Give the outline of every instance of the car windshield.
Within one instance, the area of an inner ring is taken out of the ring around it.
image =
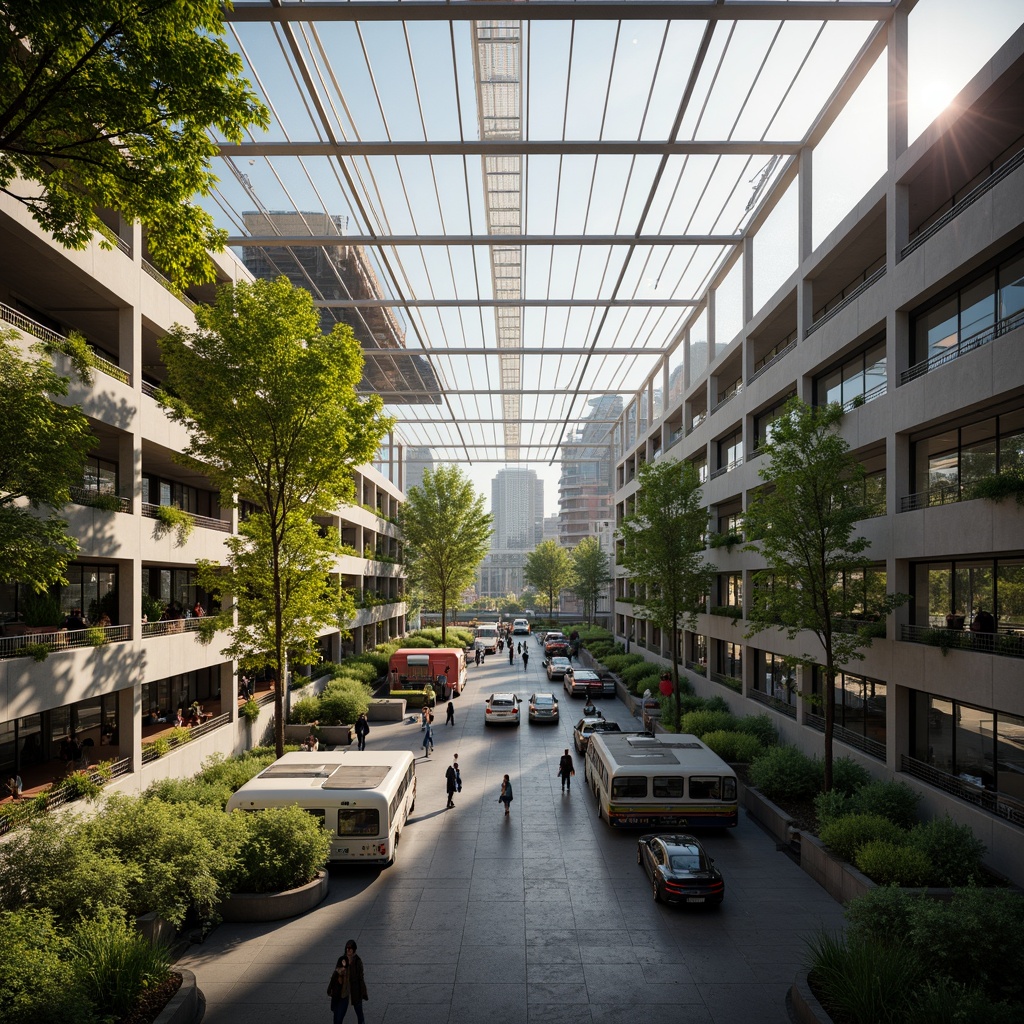
[[[554,701],[552,697],[548,695],[537,695],[534,700],[535,705],[540,706],[549,706],[553,705]]]
[[[699,871],[704,869],[701,857],[699,853],[695,851],[689,851],[685,852],[672,853],[669,859],[672,870],[682,872]]]
[[[491,703],[492,707],[505,707],[512,706],[512,702],[511,699],[505,698],[492,698]]]

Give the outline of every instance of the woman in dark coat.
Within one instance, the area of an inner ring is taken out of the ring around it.
[[[356,954],[356,942],[351,938],[346,944],[345,953],[338,961],[330,983],[331,1005],[334,1024],[341,1024],[346,1014],[350,1001],[355,1011],[357,1024],[365,1024],[362,1006],[363,1001],[368,1000],[362,959]]]
[[[501,790],[498,802],[503,803],[505,807],[505,816],[508,817],[510,804],[514,798],[509,776],[508,774],[505,774],[501,786]]]

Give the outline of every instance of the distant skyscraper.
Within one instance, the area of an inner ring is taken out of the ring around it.
[[[543,540],[543,481],[539,480],[534,470],[521,468],[506,468],[498,472],[492,482],[491,511],[494,520],[490,551],[480,569],[480,595],[495,597],[521,593],[525,586],[523,573],[526,557]]]
[[[554,514],[543,519],[543,540],[553,540],[557,542],[559,538],[559,518],[558,514]]]
[[[402,488],[407,495],[412,486],[421,486],[425,471],[429,469],[432,473],[436,468],[433,457],[433,451],[428,447],[406,447],[404,451],[404,472]]]

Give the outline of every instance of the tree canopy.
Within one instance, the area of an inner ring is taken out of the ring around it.
[[[247,502],[267,520],[244,535],[247,542],[233,554],[235,572],[242,572],[241,556],[267,560],[272,599],[258,590],[235,593],[244,620],[247,601],[257,609],[271,602],[273,648],[259,649],[265,638],[241,625],[233,634],[233,655],[252,637],[253,644],[243,661],[271,665],[276,674],[276,722],[278,753],[283,752],[283,691],[289,635],[286,620],[290,573],[302,560],[320,566],[309,550],[313,540],[299,523],[331,513],[352,497],[352,467],[370,462],[392,423],[381,415],[382,403],[378,396],[361,397],[355,390],[362,376],[363,358],[349,326],[337,323],[330,334],[324,334],[310,294],[283,279],[242,283],[220,289],[214,306],[197,308],[195,332],[180,327],[159,342],[167,371],[166,389],[158,397],[172,419],[188,428],[190,438],[183,457],[216,482],[224,503]],[[323,585],[318,567],[311,572]]]
[[[573,566],[574,580],[573,589],[583,602],[585,619],[588,623],[592,623],[599,597],[606,589],[611,580],[608,557],[596,537],[583,537],[573,550],[571,555]]]
[[[549,539],[541,542],[536,549],[527,555],[524,571],[524,580],[539,592],[546,595],[548,600],[548,613],[550,618],[560,591],[574,585],[575,578],[572,560],[568,551],[558,545],[556,541]]]
[[[212,133],[230,142],[241,142],[248,127],[267,128],[270,114],[242,77],[242,59],[223,41],[223,4],[218,0],[54,0],[45,3],[26,0],[0,0],[0,19],[6,39],[0,51],[0,189],[25,204],[36,221],[66,247],[83,248],[101,227],[96,208],[109,208],[143,224],[154,261],[179,285],[214,279],[207,250],[222,250],[226,236],[193,197],[209,195],[216,180],[209,166],[218,148]]]
[[[442,641],[446,636],[447,611],[457,603],[463,590],[473,582],[477,568],[487,552],[493,518],[484,511],[484,498],[475,489],[470,479],[457,466],[440,466],[435,470],[425,469],[422,485],[411,487],[399,512],[399,524],[403,537],[405,561],[409,582],[421,591],[428,602],[440,608],[441,615]]]
[[[870,542],[854,533],[856,523],[867,515],[864,502],[864,470],[837,429],[844,413],[838,404],[814,408],[795,398],[788,403],[765,444],[765,459],[759,473],[767,486],[753,495],[743,519],[749,550],[760,552],[767,566],[753,575],[754,590],[747,615],[750,636],[767,629],[782,629],[792,640],[800,634],[814,634],[821,648],[816,652],[806,652],[798,660],[811,667],[824,661],[824,756],[825,790],[831,789],[836,672],[850,661],[864,657],[858,650],[870,645],[878,623],[907,597],[887,594],[865,581],[871,561],[866,553]]]
[[[679,684],[679,639],[682,628],[695,625],[697,611],[703,608],[717,568],[704,560],[705,534],[708,518],[695,466],[685,461],[663,459],[656,462],[644,462],[637,474],[638,487],[632,511],[624,517],[618,531],[623,543],[621,560],[636,588],[634,608],[637,614],[671,636],[672,675],[677,729],[681,719]]]
[[[37,347],[27,357],[11,342],[18,336],[16,331],[0,331],[0,421],[5,425],[0,435],[0,580],[6,583],[22,583],[40,592],[63,580],[66,567],[77,551],[77,543],[67,532],[67,523],[55,513],[70,501],[70,487],[82,484],[86,459],[94,440],[86,417],[75,407],[59,404],[54,399],[68,394],[68,379],[57,373],[50,359]]]

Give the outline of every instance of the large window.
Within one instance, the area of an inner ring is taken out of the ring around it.
[[[1016,254],[982,276],[962,285],[952,294],[923,310],[912,318],[913,352],[912,363],[922,362],[959,350],[962,346],[982,343],[994,336],[996,324],[1006,324],[1024,311],[1024,256]]]
[[[787,402],[795,395],[795,391],[789,393],[771,406],[754,417],[754,451],[760,450],[765,443],[770,440],[776,424]]]
[[[886,711],[887,683],[850,673],[838,672],[834,683],[836,715],[835,721],[836,725],[867,740],[884,745],[886,737]],[[824,683],[824,668],[816,666],[813,673],[813,683],[814,693],[823,698],[825,690]]]
[[[992,612],[999,628],[1024,629],[1024,558],[1003,558],[999,559],[969,559],[946,562],[919,563],[914,566],[912,579],[914,625],[963,629],[970,624],[979,611]]]
[[[774,698],[791,706],[795,706],[797,701],[797,687],[795,666],[787,663],[782,656],[769,652],[762,652],[757,654],[759,670],[755,673],[754,688]]]
[[[718,462],[719,469],[728,470],[742,464],[742,431],[738,430],[717,442]]]
[[[111,624],[118,624],[118,566],[72,564],[66,569],[67,585],[60,587],[60,598],[63,612],[70,614],[74,608],[81,609],[90,624],[98,624],[105,613]]]
[[[875,341],[856,355],[815,379],[815,405],[825,405],[836,402],[842,405],[876,397],[883,392],[886,381],[886,347],[884,338]]]
[[[937,697],[925,692],[918,692],[913,695],[910,723],[912,756],[964,782],[996,792],[1018,801],[1024,801],[1024,718],[1004,712]]]
[[[118,467],[116,462],[94,457],[88,457],[83,473],[83,488],[89,495],[118,495]]]

